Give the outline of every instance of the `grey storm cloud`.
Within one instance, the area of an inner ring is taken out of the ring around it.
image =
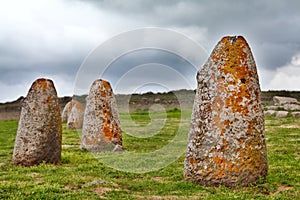
[[[107,0],[101,1],[96,1],[90,0],[89,2],[95,5],[100,9],[107,9],[117,13],[121,13],[132,18],[141,18],[150,24],[170,27],[204,27],[207,31],[206,35],[211,48],[223,35],[244,35],[251,43],[257,52],[257,56],[262,67],[273,69],[286,64],[295,53],[300,51],[300,41],[299,37],[300,29],[300,16],[299,11],[300,5],[300,1],[294,0],[263,0],[244,1],[232,0],[216,0],[212,1],[208,0],[201,1],[197,0],[189,0],[185,1],[175,0],[165,0],[143,1],[139,0],[123,1],[122,0],[112,1]]]
[[[88,56],[78,72],[76,83],[76,88],[79,94],[87,90],[92,80],[101,77],[110,81],[113,87],[120,82],[121,78],[125,84],[125,88],[123,84],[122,90],[115,90],[118,92],[126,93],[126,86],[130,87],[128,83],[133,83],[135,79],[137,84],[143,85],[141,80],[145,80],[143,84],[147,84],[151,79],[157,83],[156,87],[161,81],[164,86],[163,89],[167,88],[172,89],[181,89],[186,87],[186,85],[180,85],[181,82],[176,81],[166,77],[167,75],[179,73],[187,79],[191,80],[193,86],[196,87],[195,79],[195,75],[200,66],[202,65],[207,57],[207,53],[203,47],[184,35],[170,30],[158,28],[143,28],[126,32],[116,36],[100,45]],[[168,80],[170,84],[166,84],[165,80]],[[167,71],[166,68],[171,69],[171,71]],[[131,73],[133,69],[136,73]]]
[[[263,89],[300,89],[300,74],[296,73],[300,67],[299,63],[293,64],[292,60],[299,57],[300,53],[300,0],[254,0],[250,1],[228,0],[153,0],[149,1],[135,0],[65,0],[42,1],[33,0],[25,1],[13,0],[0,3],[0,88],[1,92],[0,102],[17,99],[19,95],[26,95],[26,91],[35,79],[42,76],[54,79],[60,96],[73,94],[73,85],[78,71],[88,55],[100,45],[114,36],[124,32],[145,27],[159,27],[177,31],[184,34],[199,43],[209,53],[224,35],[243,35],[249,43],[254,55],[258,68]],[[128,70],[142,61],[155,61],[159,64],[165,64],[184,74],[195,81],[192,70],[184,71],[185,61],[173,55],[155,52],[145,51],[121,57],[115,64],[123,66],[122,70],[112,66],[111,71],[106,71],[106,77],[117,80],[123,70]],[[113,48],[122,48],[128,45],[133,40],[143,40],[143,38],[133,38],[127,42],[118,44]],[[147,74],[163,79],[160,71]],[[179,41],[175,41],[170,45],[177,46]],[[293,74],[292,78],[281,78]],[[142,79],[146,74],[137,78]],[[163,38],[160,43],[165,43]],[[156,70],[160,69],[156,65]]]

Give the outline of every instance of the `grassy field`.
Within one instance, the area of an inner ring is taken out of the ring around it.
[[[269,173],[265,181],[246,187],[227,188],[222,186],[218,187],[206,187],[189,182],[183,181],[183,165],[184,155],[166,167],[155,171],[144,173],[132,173],[115,170],[101,163],[89,152],[79,150],[80,139],[77,131],[66,130],[66,126],[63,127],[63,146],[61,164],[57,165],[45,164],[28,168],[11,165],[15,137],[18,121],[0,121],[0,199],[203,199],[300,199],[300,166],[299,162],[300,156],[300,119],[289,118],[266,118],[266,129],[269,165]],[[125,131],[130,130],[129,121],[133,120],[142,127],[151,126],[151,122],[155,121],[163,123],[162,127],[158,133],[150,137],[134,137],[128,132],[123,134],[123,141],[125,149],[130,152],[141,153],[152,152],[165,146],[175,137],[181,123],[186,139],[188,130],[190,112],[181,112],[177,110],[173,110],[166,113],[152,112],[153,121],[149,116],[147,112],[137,112],[130,115],[120,114],[122,125],[128,126]],[[145,131],[140,133],[148,135]],[[181,116],[184,120],[180,121]]]

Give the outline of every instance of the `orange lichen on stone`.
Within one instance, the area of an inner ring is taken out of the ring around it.
[[[102,80],[102,84],[104,88],[105,88],[109,91],[111,91],[111,87],[109,82],[104,80]]]
[[[198,85],[195,103],[192,116],[189,141],[185,161],[185,178],[190,179],[205,185],[217,185],[221,184],[231,186],[240,184],[245,185],[254,182],[260,178],[267,175],[268,164],[264,132],[264,119],[263,108],[260,101],[260,90],[258,77],[254,59],[250,49],[245,39],[241,36],[233,37],[228,36],[221,39],[213,51],[210,57],[201,70],[199,70],[197,75]],[[208,113],[202,107],[211,108]],[[196,164],[191,164],[192,160],[197,160]]]
[[[229,120],[225,120],[224,123],[225,126],[229,126],[230,125],[230,121]]]
[[[103,132],[107,141],[111,141],[114,135],[112,130],[111,129],[110,125],[108,124],[106,124],[103,129]]]
[[[47,79],[41,78],[39,80],[38,78],[33,86],[33,89],[36,90],[39,88],[43,90],[43,92],[45,92],[49,86],[48,85]]]
[[[45,102],[45,104],[49,104],[49,103],[52,99],[52,97],[48,97]]]
[[[190,163],[193,165],[195,163],[197,163],[196,159],[192,158],[189,158]]]
[[[61,154],[62,130],[59,101],[58,99],[56,90],[52,81],[47,79],[41,78],[43,79],[37,79],[32,85],[27,95],[22,104],[21,117],[20,115],[19,125],[15,142],[13,157],[13,164],[15,165],[30,166],[37,165],[43,162],[55,164],[59,162]]]
[[[220,62],[220,60],[225,61],[220,65],[219,65],[218,69],[221,74],[228,75],[230,76],[231,80],[226,83],[222,86],[217,86],[226,88],[226,92],[228,93],[228,99],[226,99],[226,106],[232,108],[234,112],[241,112],[245,117],[248,113],[248,108],[244,106],[241,106],[241,102],[243,101],[243,97],[248,99],[251,95],[250,92],[245,85],[248,83],[247,77],[251,77],[253,73],[249,68],[247,63],[248,55],[244,50],[244,49],[248,48],[248,44],[243,38],[239,36],[232,45],[232,39],[229,37],[225,37],[221,40],[222,46],[214,52],[216,54],[220,56],[213,56],[212,59],[216,62]],[[233,89],[235,90],[230,90],[230,86],[235,87],[239,84],[237,83],[241,83],[238,88]]]
[[[104,80],[99,79],[94,82],[91,87],[90,92],[87,98],[87,103],[85,112],[84,117],[84,121],[82,133],[81,149],[86,149],[90,151],[96,152],[103,151],[107,146],[114,145],[122,145],[122,133],[121,133],[119,117],[116,104],[115,99],[110,83]],[[91,145],[86,142],[87,138],[91,137],[97,138],[97,143]]]

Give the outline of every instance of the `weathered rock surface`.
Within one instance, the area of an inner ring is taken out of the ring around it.
[[[247,43],[243,37],[240,36],[236,37],[224,37],[216,46],[207,62],[197,75],[198,86],[194,103],[185,162],[184,173],[185,179],[194,181],[204,185],[224,185],[228,186],[245,185],[254,182],[267,175],[268,167],[267,155],[264,130],[264,114],[263,107],[260,101],[260,87],[255,62],[250,49]]]
[[[157,98],[154,100],[154,103],[160,103],[161,101],[161,99]]]
[[[274,110],[283,109],[283,106],[267,106],[266,108],[269,110]]]
[[[62,120],[63,122],[67,122],[67,128],[70,129],[81,129],[83,124],[84,108],[84,106],[79,102],[73,99],[71,101],[67,103],[63,111],[62,116]]]
[[[300,117],[300,112],[293,112],[290,114],[294,117]]]
[[[60,159],[61,155],[62,129],[61,122],[60,107],[53,81],[46,79],[37,79],[32,85],[27,96],[22,103],[22,109],[14,148],[13,159],[13,165],[30,166],[37,165],[42,162],[51,163],[58,163]]]
[[[297,99],[289,97],[286,97],[274,96],[273,99],[274,104],[279,106],[281,105],[293,103],[297,103]]]
[[[275,116],[276,115],[276,111],[274,110],[266,110],[268,111],[264,111],[265,116]]]
[[[277,111],[276,113],[276,117],[287,117],[288,115],[288,111]]]
[[[71,111],[72,107],[70,102],[68,102],[65,106],[62,112],[61,119],[62,117],[62,122],[65,123],[67,122],[69,114]]]
[[[272,116],[281,117],[285,117],[289,116],[289,112],[290,112],[290,116],[294,116],[298,114],[292,114],[296,111],[300,111],[300,102],[296,101],[298,100],[294,98],[286,97],[274,96],[273,99],[275,106],[267,106],[267,111],[265,111],[265,116]],[[274,110],[281,110],[279,111],[275,111],[274,113]]]
[[[294,104],[290,103],[288,104],[284,104],[283,108],[285,109],[283,110],[289,111],[293,111],[300,110],[300,105],[296,104],[298,103],[292,103]]]
[[[89,94],[87,97],[86,102],[86,107],[84,115],[84,119],[82,132],[81,149],[85,149],[94,152],[98,152],[108,150],[113,150],[117,144],[122,146],[122,135],[120,125],[119,116],[113,92],[109,82],[100,79],[93,82]]]

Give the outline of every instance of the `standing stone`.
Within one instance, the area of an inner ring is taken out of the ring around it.
[[[223,185],[227,186],[244,185],[257,181],[261,177],[266,177],[268,169],[267,155],[264,130],[264,114],[263,107],[260,101],[260,87],[255,62],[248,44],[242,36],[234,37],[226,36],[216,46],[207,62],[197,75],[198,86],[194,103],[185,162],[184,173],[185,179],[194,181],[204,185]]]
[[[62,114],[61,119],[62,117],[62,122],[65,123],[68,121],[68,117],[70,113],[72,108],[72,104],[70,103],[71,101],[67,103],[64,108]]]
[[[67,122],[67,128],[70,129],[81,129],[83,124],[84,108],[84,106],[79,102],[73,99],[71,101],[67,103],[63,111],[62,116],[62,120],[63,122]]]
[[[111,87],[109,82],[100,79],[93,82],[89,94],[87,97],[86,102],[86,107],[84,115],[84,119],[82,133],[81,145],[81,149],[85,149],[92,152],[98,152],[108,150],[113,150],[117,144],[122,146],[122,135],[121,133],[119,116],[114,95]]]
[[[55,164],[59,162],[61,154],[62,130],[60,108],[56,90],[52,81],[47,79],[37,79],[32,85],[28,93],[27,97],[23,100],[21,114],[15,142],[13,157],[13,165],[30,166],[37,165],[42,162],[51,163]]]

